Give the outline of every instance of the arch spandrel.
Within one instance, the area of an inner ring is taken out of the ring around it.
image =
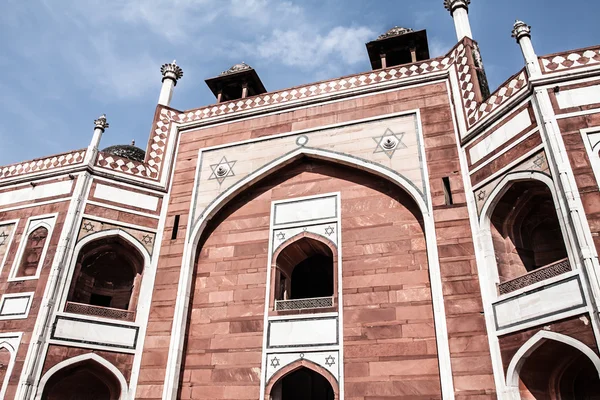
[[[420,134],[416,114],[400,116],[327,128],[275,137],[270,137],[260,140],[229,145],[211,149],[202,150],[197,181],[197,191],[194,208],[194,219],[198,220],[218,198],[263,169],[272,169],[310,153],[330,154],[332,160],[336,157],[346,158],[353,164],[368,164],[373,168],[379,168],[396,177],[405,186],[410,187],[411,195],[424,203],[426,190],[422,162],[423,158]]]

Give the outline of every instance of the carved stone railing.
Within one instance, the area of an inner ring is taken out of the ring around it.
[[[276,300],[275,305],[275,310],[277,311],[300,310],[311,309],[328,308],[333,307],[333,297],[329,297],[309,298],[305,299],[283,300]]]
[[[500,294],[506,294],[526,287],[539,282],[552,278],[571,271],[571,267],[568,259],[565,258],[530,272],[524,275],[499,284],[498,289]]]
[[[73,302],[66,302],[65,312],[71,313],[91,316],[103,318],[123,320],[132,322],[135,321],[135,311],[126,310],[107,307],[97,306]]]

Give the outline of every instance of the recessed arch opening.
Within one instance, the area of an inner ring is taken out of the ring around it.
[[[592,400],[600,398],[600,379],[599,374],[600,360],[594,352],[582,343],[567,336],[550,332],[542,334],[533,338],[522,347],[527,349],[521,354],[517,354],[509,367],[508,382],[521,399],[557,400],[562,399]]]
[[[325,377],[311,369],[305,367],[301,367],[283,377],[272,387],[270,398],[272,400],[334,400],[335,396],[333,387]]]
[[[78,255],[75,269],[67,300],[66,312],[71,312],[117,319],[134,320],[144,266],[144,257],[133,245],[119,235],[100,238],[92,241],[83,246]]]
[[[501,295],[570,270],[567,249],[556,207],[551,190],[544,182],[533,179],[510,181],[497,200],[489,215],[491,237],[497,268],[499,287]]]
[[[16,277],[31,277],[36,275],[46,246],[46,242],[48,241],[49,231],[48,227],[42,225],[30,232],[27,237],[25,247],[16,273]]]
[[[64,367],[53,374],[45,383],[41,399],[44,400],[117,400],[121,398],[121,383],[117,377],[110,371],[102,365],[92,359],[88,359]]]

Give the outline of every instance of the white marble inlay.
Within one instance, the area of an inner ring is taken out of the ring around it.
[[[330,372],[335,378],[339,380],[339,351],[326,351],[324,352],[306,352],[284,353],[272,353],[267,355],[267,369],[266,373],[268,382],[270,378],[287,365],[300,360],[306,360],[322,367]]]
[[[0,301],[0,315],[1,319],[7,319],[26,318],[28,314],[32,298],[34,293],[16,293],[14,294],[9,294],[3,295]]]
[[[471,159],[471,163],[475,163],[505,143],[531,125],[532,121],[528,110],[525,109],[505,124],[470,149],[469,154]]]
[[[337,318],[328,318],[326,319],[300,320],[278,320],[269,322],[269,347],[300,346],[305,346],[331,344],[337,344]]]
[[[95,198],[101,199],[117,203],[149,210],[156,211],[159,199],[156,197],[135,192],[113,187],[100,184],[97,184],[94,194]]]
[[[331,196],[329,197],[319,198],[289,202],[285,203],[280,203],[275,205],[275,225],[307,221],[311,221],[336,217],[336,210],[337,200],[336,196]]]
[[[47,184],[41,184],[34,186],[28,186],[22,189],[1,193],[0,194],[0,205],[6,205],[56,196],[64,195],[70,193],[74,181],[69,180],[67,181],[58,182]]]
[[[571,279],[552,286],[544,288],[540,290],[494,305],[498,329],[514,324],[566,310],[584,304],[584,300],[577,279]]]
[[[596,85],[592,86],[561,91],[555,94],[560,109],[575,107],[592,104],[600,103],[600,85]]]
[[[134,347],[136,339],[136,331],[135,327],[119,326],[93,321],[64,319],[59,317],[56,322],[56,327],[52,338],[63,340],[70,340],[90,342],[97,344],[111,346]]]

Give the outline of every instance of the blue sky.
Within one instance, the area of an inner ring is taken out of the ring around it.
[[[172,106],[181,110],[195,108],[215,102],[204,81],[242,60],[256,68],[268,91],[369,70],[369,64],[364,44],[395,25],[427,30],[432,57],[446,53],[456,42],[453,23],[441,0],[309,0],[295,1],[273,0],[1,0],[0,5],[0,140],[0,165],[86,147],[91,139],[94,118],[105,112],[111,125],[103,137],[102,146],[132,141],[144,147],[148,137],[161,83],[160,65],[176,58],[185,75],[175,89]],[[509,34],[516,17],[533,26],[533,42],[539,55],[600,44],[600,2],[592,0],[472,0],[470,15],[474,37],[480,44],[492,90],[524,65],[518,47]]]

